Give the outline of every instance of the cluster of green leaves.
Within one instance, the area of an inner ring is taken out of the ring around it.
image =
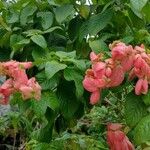
[[[98,139],[94,139],[90,136],[84,135],[72,134],[65,132],[64,132],[60,138],[55,138],[50,144],[44,143],[38,143],[38,142],[33,140],[28,142],[26,145],[26,149],[31,150],[51,149],[60,150],[84,150],[88,149],[93,150],[100,150],[98,149],[104,150],[108,150],[108,148]]]
[[[150,109],[149,111],[150,106],[149,101],[150,103],[149,95],[149,91],[147,95],[141,96],[134,96],[136,95],[132,92],[127,95],[125,105],[125,119],[127,124],[130,128],[131,129],[129,133],[133,138],[134,141],[136,145],[141,145],[145,147],[149,147],[148,141],[149,142],[150,140],[149,132],[150,130]]]
[[[89,68],[90,64],[88,60],[89,52],[92,50],[97,53],[102,52],[109,56],[109,51],[108,44],[115,40],[120,40],[126,43],[137,44],[144,43],[148,49],[150,45],[150,4],[149,0],[91,0],[88,5],[86,0],[14,0],[7,2],[4,0],[0,0],[0,61],[6,61],[12,59],[19,61],[31,61],[34,63],[34,67],[28,71],[28,76],[35,76],[42,88],[42,93],[41,100],[39,101],[32,100],[23,102],[19,94],[13,95],[11,102],[12,105],[17,105],[19,113],[26,116],[31,128],[27,128],[28,132],[27,137],[36,140],[43,142],[50,142],[54,128],[59,133],[75,125],[77,121],[84,113],[85,109],[89,108],[88,99],[89,101],[89,94],[83,89],[82,82],[86,68]],[[125,101],[125,121],[123,118],[123,123],[126,122],[129,127],[134,130],[131,135],[137,145],[150,141],[149,130],[150,132],[149,113],[149,101],[148,94],[144,98],[134,96],[134,95],[127,97],[125,95],[130,92],[130,83],[126,85],[124,83],[119,88],[103,91],[101,100],[106,107],[107,112],[100,111],[100,117],[101,122],[105,123],[108,121],[121,121],[124,111],[122,107]],[[113,114],[113,117],[106,118],[109,114]],[[112,105],[111,109],[107,109],[107,105]],[[115,103],[119,100],[119,104]],[[101,113],[106,115],[101,116]]]

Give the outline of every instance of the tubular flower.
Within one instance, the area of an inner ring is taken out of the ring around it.
[[[131,142],[130,142],[128,138],[122,130],[121,132],[122,125],[117,123],[109,123],[107,126],[107,142],[110,148],[110,150],[133,150],[135,149]]]
[[[114,87],[118,86],[122,83],[124,79],[125,73],[129,74],[128,78],[131,80],[134,78],[138,78],[138,81],[135,86],[135,94],[139,95],[142,94],[146,94],[148,90],[148,84],[150,84],[150,54],[146,53],[144,45],[139,46],[135,46],[134,48],[130,45],[127,46],[125,43],[118,41],[114,41],[113,43],[109,45],[111,52],[111,57],[105,60],[103,58],[101,53],[97,55],[93,52],[90,53],[90,57],[92,65],[92,68],[87,70],[87,72],[83,81],[83,84],[84,88],[92,94],[90,100],[91,104],[95,104],[97,103],[100,96],[100,93],[98,95],[98,91],[101,92],[102,89]]]

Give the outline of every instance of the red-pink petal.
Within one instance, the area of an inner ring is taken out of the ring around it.
[[[135,87],[135,91],[136,95],[140,95],[142,91],[142,89],[143,79],[139,79],[136,84]]]
[[[97,90],[98,88],[96,82],[96,80],[92,78],[88,77],[85,77],[83,81],[83,85],[86,90],[90,92],[93,92]]]
[[[90,104],[92,104],[93,105],[98,103],[100,99],[100,91],[98,90],[94,92],[91,94],[90,100]]]

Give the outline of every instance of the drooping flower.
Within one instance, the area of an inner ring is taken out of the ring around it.
[[[133,145],[129,140],[128,138],[122,130],[121,132],[122,125],[117,123],[109,123],[107,126],[107,142],[110,148],[110,150],[133,150],[135,149]]]
[[[136,84],[135,87],[135,91],[136,95],[145,94],[148,92],[148,81],[145,79],[139,79]]]
[[[96,91],[92,92],[91,96],[90,97],[90,104],[92,104],[93,105],[98,103],[100,99],[100,90],[99,89]]]

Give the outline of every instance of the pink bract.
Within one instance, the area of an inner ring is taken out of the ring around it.
[[[131,80],[134,78],[138,78],[138,82],[136,83],[135,90],[135,94],[139,95],[142,94],[146,94],[148,91],[148,84],[150,84],[150,54],[147,54],[144,45],[132,47],[131,45],[126,45],[125,43],[118,41],[114,41],[110,46],[111,53],[111,57],[106,59],[107,60],[103,60],[102,54],[96,54],[93,52],[91,52],[90,57],[92,65],[92,68],[87,70],[86,75],[83,81],[83,85],[86,90],[92,93],[90,100],[91,105],[92,104],[96,104],[98,101],[98,90],[100,93],[101,89],[110,88],[118,86],[123,82],[125,75],[126,74],[130,75],[127,77]]]
[[[32,66],[32,62],[19,62],[11,60],[11,61],[1,63],[0,66],[1,72],[2,70],[2,75],[9,77],[9,79],[5,81],[3,85],[0,88],[0,97],[1,95],[0,103],[2,104],[6,104],[10,101],[9,100],[10,95],[14,93],[14,92],[18,92],[22,93],[23,98],[26,99],[34,98],[38,100],[40,99],[41,95],[41,89],[40,85],[36,82],[35,78],[28,79],[28,77],[25,70],[31,68]]]
[[[129,140],[127,136],[126,136],[124,132],[121,131],[122,125],[114,123],[115,124],[108,124],[107,129],[107,142],[110,148],[110,150],[133,150],[135,149],[133,145]]]

